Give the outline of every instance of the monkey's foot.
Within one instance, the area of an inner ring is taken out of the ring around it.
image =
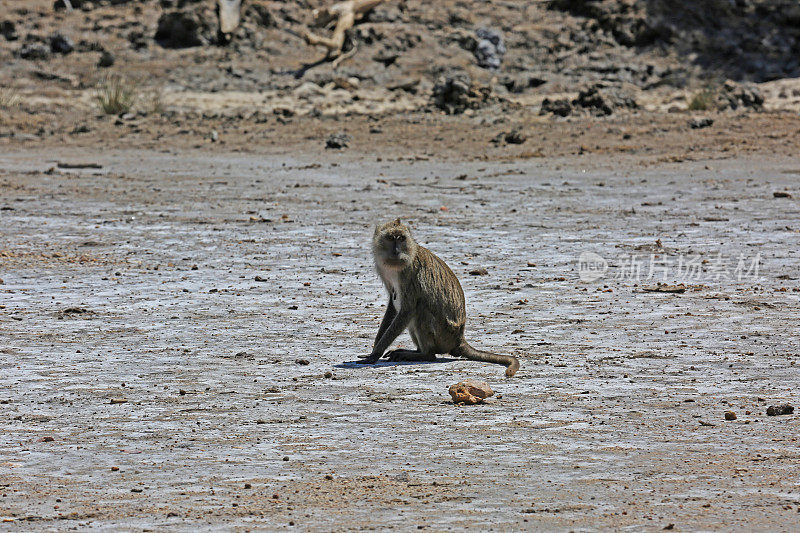
[[[414,350],[397,349],[389,352],[384,356],[390,361],[396,362],[401,361],[435,361],[436,357],[435,354],[424,354],[418,351]]]

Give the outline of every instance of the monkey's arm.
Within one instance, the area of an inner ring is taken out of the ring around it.
[[[407,311],[403,311],[404,305],[399,313],[397,313],[391,323],[380,338],[376,343],[370,356],[362,359],[358,362],[365,363],[374,363],[378,361],[386,350],[399,335],[403,332],[410,322],[411,314]]]
[[[390,299],[385,313],[378,330],[373,346],[377,345],[377,344],[382,337],[385,332],[392,322],[396,314],[396,312],[390,296]]]

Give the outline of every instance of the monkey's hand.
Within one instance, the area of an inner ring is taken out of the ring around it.
[[[373,364],[377,362],[381,357],[381,353],[373,353],[367,356],[359,356],[359,360],[355,363],[362,364]]]

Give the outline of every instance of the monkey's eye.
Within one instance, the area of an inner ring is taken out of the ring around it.
[[[404,242],[406,239],[404,235],[400,235],[398,236],[397,236],[396,240],[400,242]]]

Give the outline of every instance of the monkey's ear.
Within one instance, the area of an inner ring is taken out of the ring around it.
[[[395,219],[394,224],[398,225],[402,225],[402,222],[400,218],[396,218],[398,219]]]

